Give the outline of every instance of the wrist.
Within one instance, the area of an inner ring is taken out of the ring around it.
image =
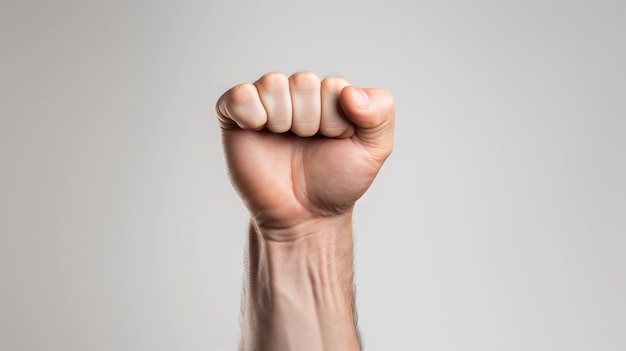
[[[295,242],[307,238],[314,239],[321,244],[325,242],[332,245],[333,239],[340,239],[346,236],[351,237],[352,215],[352,209],[343,213],[330,216],[311,216],[306,219],[291,223],[274,223],[271,225],[266,225],[267,221],[262,221],[252,217],[251,220],[251,225],[256,232],[265,240],[271,242]]]

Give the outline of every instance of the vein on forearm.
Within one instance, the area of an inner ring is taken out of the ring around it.
[[[243,314],[244,334],[258,338],[274,335],[274,341],[281,340],[284,345],[289,344],[295,347],[299,340],[320,340],[336,338],[338,333],[345,334],[353,334],[353,340],[357,338],[353,293],[352,270],[352,249],[351,226],[349,220],[346,225],[324,229],[314,235],[307,235],[295,241],[281,242],[266,240],[252,222],[250,228],[247,261],[247,274],[243,305]]]

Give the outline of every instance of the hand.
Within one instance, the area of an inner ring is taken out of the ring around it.
[[[390,94],[383,89],[363,89],[352,87],[343,78],[331,77],[322,80],[310,73],[297,73],[288,78],[281,73],[268,73],[253,84],[240,84],[227,91],[217,102],[216,110],[222,131],[225,154],[233,183],[247,206],[256,225],[269,231],[292,228],[321,219],[350,214],[355,203],[369,187],[393,147],[394,103]]]

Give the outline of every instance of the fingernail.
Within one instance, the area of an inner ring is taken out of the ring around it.
[[[368,96],[363,89],[355,87],[353,97],[357,108],[361,109],[365,109],[369,107],[369,100]]]

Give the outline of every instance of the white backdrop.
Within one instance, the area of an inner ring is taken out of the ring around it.
[[[321,76],[340,74],[356,85],[389,89],[397,100],[397,136],[395,151],[371,189],[357,207],[355,219],[357,286],[361,330],[367,350],[626,350],[626,45],[626,4],[622,1],[309,1],[0,1],[0,350],[235,350],[237,342],[242,261],[247,215],[226,177],[212,104],[230,85],[254,80],[267,71],[312,71]]]

